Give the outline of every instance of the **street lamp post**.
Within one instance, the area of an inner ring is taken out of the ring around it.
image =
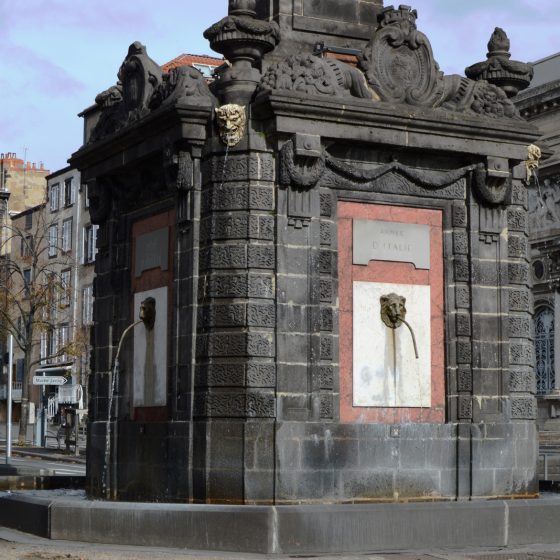
[[[8,378],[7,397],[7,408],[6,431],[6,464],[10,464],[11,455],[12,433],[12,393],[13,359],[13,336],[10,333],[9,342]]]

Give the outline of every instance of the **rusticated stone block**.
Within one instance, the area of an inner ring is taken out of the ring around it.
[[[452,219],[452,223],[453,227],[459,227],[464,228],[468,225],[467,214],[467,210],[464,204],[454,204],[453,206]]]
[[[468,254],[469,245],[468,240],[468,235],[466,231],[457,231],[453,233],[453,248],[454,254],[459,254],[464,255]]]
[[[470,315],[463,313],[458,313],[456,316],[456,332],[457,336],[471,336],[471,324]]]
[[[515,397],[511,399],[511,418],[516,419],[532,420],[536,418],[537,408],[536,403],[536,399],[533,397]]]
[[[523,262],[524,263],[509,263],[509,282],[512,284],[517,284],[528,285],[529,279],[529,267],[527,263]]]
[[[527,342],[522,342],[518,343],[510,343],[510,363],[513,365],[527,365],[531,366],[534,365],[534,347],[531,343]]]
[[[462,257],[457,257],[454,262],[454,266],[455,282],[468,282],[470,277],[469,270],[469,263],[467,259]]]
[[[332,225],[327,222],[321,222],[320,227],[320,244],[326,246],[330,246],[332,242]]]
[[[321,321],[320,330],[330,332],[333,330],[333,308],[321,308]]]
[[[468,286],[457,286],[455,290],[456,304],[457,308],[462,309],[469,309],[471,304],[470,290]]]
[[[510,392],[527,393],[535,394],[536,390],[536,383],[535,376],[532,370],[520,368],[522,369],[514,369],[510,370],[509,386]]]
[[[246,406],[246,414],[248,418],[274,418],[276,414],[276,400],[273,392],[258,391],[251,391],[247,393]]]
[[[512,258],[521,258],[526,256],[527,252],[527,238],[522,235],[510,235],[508,239],[508,256]]]
[[[458,367],[457,374],[457,387],[458,391],[463,392],[472,392],[473,388],[473,379],[471,367],[462,365]]]
[[[321,216],[328,217],[332,217],[332,205],[333,207],[332,199],[332,195],[330,191],[320,193],[320,212]]]
[[[511,196],[513,204],[520,205],[527,209],[528,203],[528,193],[527,188],[523,185],[515,182],[512,186]]]
[[[332,419],[334,414],[333,395],[329,393],[322,393],[320,396],[320,417],[324,419]]]
[[[457,364],[470,364],[472,360],[472,356],[471,341],[465,341],[459,340],[461,341],[457,341]]]
[[[275,387],[276,383],[276,366],[272,363],[267,363],[251,362],[247,364],[247,386],[252,387]]]
[[[199,321],[204,328],[215,327],[225,327],[244,326],[246,322],[245,306],[241,304],[221,304],[223,305],[218,305],[199,307]]]
[[[199,335],[197,342],[197,356],[222,357],[241,357],[245,356],[264,357],[274,357],[275,349],[274,338],[272,334],[250,333],[234,333],[230,334],[220,333],[213,333],[205,335]]]
[[[247,393],[226,391],[216,391],[216,392],[197,394],[195,397],[195,406],[194,408],[195,416],[201,417],[260,418],[274,418],[276,410],[274,393],[271,391],[248,391]]]
[[[333,341],[332,337],[328,336],[321,336],[320,345],[320,358],[323,360],[331,360],[333,356]]]
[[[272,154],[262,153],[252,153],[254,154],[229,155],[227,158],[219,156],[210,158],[203,163],[203,176],[208,178],[211,182],[221,184],[232,182],[261,181],[274,181],[275,173],[274,160]]]
[[[274,297],[274,282],[272,276],[258,275],[249,275],[248,292],[249,297],[269,299]]]
[[[200,387],[240,387],[245,385],[245,368],[244,364],[228,364],[214,363],[210,364],[201,365],[196,368],[196,385]]]
[[[332,389],[334,385],[334,366],[330,365],[326,365],[322,366],[315,366],[313,370],[313,386],[314,390],[325,389]]]
[[[469,396],[459,396],[458,401],[458,415],[459,419],[472,419],[473,413],[472,398]]]
[[[273,334],[265,333],[267,334],[255,333],[247,333],[247,356],[264,357],[275,357],[275,339]]]
[[[510,290],[508,300],[509,298],[509,307],[510,311],[530,311],[531,305],[531,295],[528,289],[523,290]]]
[[[222,275],[213,275],[209,278],[201,277],[199,283],[199,297],[204,300],[205,297],[218,298],[236,298],[249,297],[261,299],[271,299],[274,294],[274,282],[271,276],[252,274],[248,274],[228,275],[224,274]]]
[[[248,252],[248,266],[252,268],[273,269],[276,263],[275,254],[275,250],[273,246],[250,245],[247,250]]]
[[[241,245],[215,245],[205,251],[206,256],[201,259],[202,268],[225,269],[247,268],[247,259],[245,247]]]
[[[530,318],[527,316],[509,316],[508,321],[509,337],[528,338],[531,336],[532,326]]]
[[[525,210],[519,209],[509,208],[507,212],[507,217],[508,229],[511,231],[516,231],[525,232],[527,229],[527,214]]]
[[[261,210],[265,210],[269,211],[274,209],[274,193],[272,187],[266,187],[239,185],[228,185],[218,190],[207,190],[203,199],[202,207],[203,213],[207,213],[211,210],[218,211]]]
[[[213,275],[209,278],[201,277],[199,283],[199,294],[202,300],[206,297],[217,298],[229,298],[246,297],[248,286],[248,276],[244,274],[242,275]]]
[[[332,266],[333,254],[331,251],[321,250],[319,257],[319,263],[320,273],[325,274],[332,274]]]
[[[276,321],[276,307],[272,304],[259,304],[251,303],[247,305],[247,326],[256,326],[274,328]]]
[[[333,288],[331,280],[326,280],[322,279],[320,282],[320,301],[324,303],[332,303],[333,293]]]

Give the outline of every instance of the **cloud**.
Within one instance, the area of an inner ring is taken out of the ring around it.
[[[61,67],[48,59],[37,54],[31,49],[0,40],[1,67],[11,68],[16,78],[26,77],[27,87],[33,88],[35,94],[41,94],[47,96],[57,95],[70,96],[84,90],[85,85]]]
[[[67,0],[27,0],[23,2],[19,0],[4,0],[1,5],[0,16],[4,22],[4,28],[8,29],[51,28],[77,27],[103,35],[117,31],[124,32],[129,29],[148,26],[150,20],[149,13],[153,8],[152,4],[148,10],[148,2],[143,0],[127,3],[110,0],[98,0],[94,2],[87,0],[75,0],[71,3]]]

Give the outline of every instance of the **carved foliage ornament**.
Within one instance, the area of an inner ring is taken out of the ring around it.
[[[97,96],[95,101],[101,108],[101,115],[89,139],[89,144],[98,141],[140,120],[165,103],[174,103],[184,98],[195,97],[197,104],[213,105],[215,99],[209,90],[201,73],[196,69],[189,67],[174,68],[169,74],[164,74],[162,68],[148,56],[146,47],[139,42],[135,42],[129,48],[128,54],[119,70],[117,84]]]
[[[224,144],[230,147],[236,146],[241,140],[245,132],[247,122],[246,111],[245,107],[234,104],[227,104],[215,109],[220,137]]]
[[[393,103],[404,103],[417,106],[434,107],[442,107],[448,110],[464,112],[492,118],[508,118],[519,117],[517,110],[502,89],[483,81],[476,82],[456,75],[444,76],[434,58],[428,38],[416,28],[417,12],[404,5],[395,10],[391,5],[382,12],[380,26],[360,58],[360,68],[365,72],[367,81],[381,100]]]
[[[369,89],[364,76],[360,71],[342,62],[330,59],[321,59],[310,54],[294,55],[270,67],[262,78],[260,88],[266,91],[294,91],[309,95],[322,95],[371,99],[375,97],[374,93]]]

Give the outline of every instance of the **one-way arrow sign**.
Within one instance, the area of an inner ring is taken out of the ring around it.
[[[67,382],[67,378],[62,376],[37,376],[37,375],[33,377],[33,385],[63,385]]]

